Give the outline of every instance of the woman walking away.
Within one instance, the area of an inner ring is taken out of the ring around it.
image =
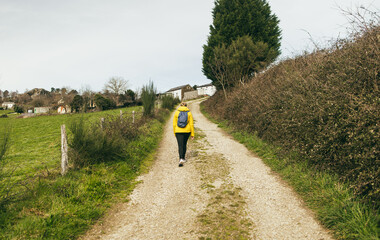
[[[183,165],[186,161],[185,159],[187,142],[190,136],[193,140],[194,138],[194,128],[193,117],[190,111],[187,107],[187,103],[183,102],[182,102],[179,107],[175,113],[173,120],[173,129],[178,143],[179,153],[179,167],[182,167]]]

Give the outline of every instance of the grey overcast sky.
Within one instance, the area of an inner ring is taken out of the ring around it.
[[[130,88],[135,90],[145,84],[151,79],[161,92],[183,84],[199,85],[209,83],[202,73],[202,45],[206,43],[209,32],[209,26],[212,22],[212,10],[215,0],[64,0],[0,0],[0,89],[21,92],[35,88],[68,87],[78,90],[88,86],[94,91],[100,91],[111,76],[118,76],[128,80]],[[346,36],[347,21],[338,8],[351,9],[362,5],[378,12],[380,0],[268,0],[273,12],[279,17],[282,34],[282,58],[289,57],[311,48],[309,33],[315,41],[323,43],[330,39]]]

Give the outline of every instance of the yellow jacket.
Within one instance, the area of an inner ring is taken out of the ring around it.
[[[190,111],[187,107],[184,106],[180,106],[175,113],[173,120],[173,128],[174,134],[177,133],[191,133],[191,136],[194,137],[194,126],[193,117]],[[178,117],[180,112],[181,111],[188,111],[188,123],[185,128],[181,128],[177,126]]]

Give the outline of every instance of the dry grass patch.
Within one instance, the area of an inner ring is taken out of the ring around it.
[[[245,198],[242,193],[242,189],[233,185],[229,176],[230,168],[228,164],[221,154],[213,153],[209,150],[210,145],[205,139],[204,134],[197,128],[198,136],[192,144],[192,149],[197,149],[197,156],[194,162],[195,168],[199,171],[202,182],[202,188],[206,189],[210,197],[207,206],[202,213],[198,214],[198,220],[200,224],[199,229],[199,239],[252,239],[253,224],[251,220],[247,215],[245,210],[246,206]]]
[[[211,197],[207,206],[204,212],[197,217],[201,224],[200,236],[199,239],[251,239],[251,233],[253,229],[252,221],[247,216],[245,209],[246,204],[244,196],[241,193],[242,189],[236,187],[230,183],[224,183],[218,188],[209,188],[209,193]]]

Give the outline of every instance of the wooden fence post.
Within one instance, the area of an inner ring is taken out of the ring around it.
[[[104,127],[104,125],[103,127],[105,119],[103,118],[100,119],[101,123],[101,129],[105,128]]]
[[[132,111],[132,115],[133,119],[132,117],[132,123],[135,123],[135,111]]]
[[[120,119],[122,122],[123,118],[123,113],[121,109],[120,111]]]
[[[67,136],[66,132],[65,125],[61,125],[61,169],[61,174],[64,175],[67,173],[68,167],[68,151]]]

